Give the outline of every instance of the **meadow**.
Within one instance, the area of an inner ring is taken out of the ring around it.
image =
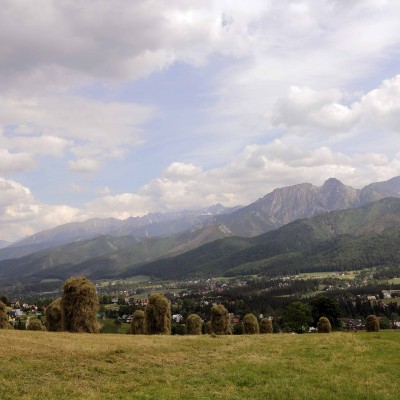
[[[143,336],[104,334],[80,334],[0,330],[1,343],[0,394],[1,399],[208,399],[398,399],[400,395],[398,380],[399,373],[400,331],[383,331],[376,333],[359,332],[355,333],[339,332],[328,334],[284,334],[244,336]]]

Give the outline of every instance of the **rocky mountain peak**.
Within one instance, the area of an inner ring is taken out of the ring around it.
[[[324,182],[324,183],[321,188],[323,189],[327,188],[331,188],[344,187],[345,185],[339,180],[336,178],[332,177],[328,179]]]

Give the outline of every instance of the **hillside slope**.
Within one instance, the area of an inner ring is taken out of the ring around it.
[[[0,261],[0,279],[23,281],[39,281],[43,279],[64,279],[70,276],[83,274],[92,279],[99,279],[114,276],[130,266],[170,255],[175,255],[195,248],[206,243],[228,236],[229,232],[216,225],[209,225],[202,228],[196,229],[177,235],[139,240],[134,236],[124,236],[120,237],[102,236],[87,240],[68,244],[44,250],[19,258]]]
[[[171,258],[157,261],[147,264],[130,268],[123,276],[130,276],[144,274],[166,279],[202,276],[230,275],[259,273],[275,275],[304,271],[354,269],[375,265],[389,264],[400,261],[400,204],[400,199],[387,198],[355,209],[328,212],[309,219],[297,220],[278,229],[253,238],[245,239],[233,238],[225,239],[205,245],[193,251]]]

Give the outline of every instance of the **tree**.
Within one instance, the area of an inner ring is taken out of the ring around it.
[[[230,333],[230,327],[229,325],[230,321],[229,314],[226,308],[221,304],[217,304],[219,305],[214,305],[211,309],[211,332],[217,335],[224,335]]]
[[[366,324],[366,328],[367,332],[378,332],[379,330],[379,322],[378,318],[374,315],[370,315],[367,317]]]
[[[99,307],[99,303],[96,289],[91,281],[82,276],[77,277],[72,277],[66,280],[64,284],[63,296],[60,303],[62,315],[63,330],[70,332],[76,332],[99,333],[100,327],[96,315]]]
[[[13,328],[11,324],[9,322],[8,317],[6,311],[6,306],[1,300],[0,302],[0,329],[11,329]]]
[[[19,318],[15,321],[14,325],[14,329],[19,330],[26,330],[26,325],[25,321],[20,318]]]
[[[186,324],[173,323],[171,329],[171,334],[176,335],[182,335],[182,336],[187,334]]]
[[[37,331],[42,331],[44,327],[39,319],[31,319],[27,327],[28,330]]]
[[[272,321],[267,318],[263,318],[260,323],[260,333],[262,334],[266,334],[273,333],[273,325]]]
[[[238,323],[234,325],[232,331],[234,335],[240,335],[244,334],[244,332],[243,323]]]
[[[145,333],[145,328],[144,323],[145,319],[145,315],[144,311],[140,310],[136,310],[133,314],[131,323],[130,327],[128,331],[129,334],[136,334],[136,335]]]
[[[250,313],[251,314],[246,314],[243,319],[243,324],[244,334],[258,334],[259,332],[259,325],[257,319],[255,315]]]
[[[325,317],[320,317],[320,318],[317,324],[317,329],[319,333],[330,333],[332,328],[329,319]]]
[[[202,321],[199,315],[195,314],[191,314],[187,317],[186,322],[186,331],[188,335],[201,335],[202,333]]]
[[[46,309],[45,313],[47,330],[50,331],[54,332],[58,332],[63,330],[62,322],[61,301],[61,297],[53,301]]]
[[[309,306],[301,302],[293,302],[286,308],[285,315],[285,321],[291,330],[297,333],[303,333],[307,329],[309,325],[313,320],[311,315],[311,311]]]
[[[313,299],[310,303],[312,316],[314,321],[313,322],[314,326],[317,326],[318,322],[321,317],[327,317],[333,328],[340,328],[341,324],[340,320],[341,312],[339,304],[336,300],[325,296],[320,296]]]
[[[392,325],[389,319],[385,316],[379,319],[379,328],[382,329],[391,329],[392,327]]]
[[[145,310],[145,330],[147,334],[171,334],[171,309],[170,304],[168,300],[163,294],[159,293],[154,293],[149,296],[149,300]]]
[[[115,326],[116,324],[117,329],[117,333],[121,332],[120,331],[120,328],[122,324],[121,320],[117,319],[115,319],[114,322]]]

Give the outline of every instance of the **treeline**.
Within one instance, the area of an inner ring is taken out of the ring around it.
[[[250,245],[250,239],[231,238],[217,241],[203,246],[195,250],[172,258],[160,260],[134,268],[125,276],[140,274],[150,275],[163,279],[181,279],[194,277],[250,275],[259,274],[270,277],[297,274],[309,272],[325,272],[354,270],[378,266],[391,266],[400,264],[400,231],[388,231],[382,234],[375,234],[359,236],[341,235],[322,240],[307,224],[298,224],[293,232],[286,225],[285,236],[275,232],[269,234],[270,237],[257,238],[257,242]]]
[[[400,247],[400,232],[391,232],[370,237],[366,236],[356,238],[348,235],[339,237],[326,241],[318,243],[305,251],[287,252],[276,257],[264,258],[256,262],[249,262],[249,259],[238,260],[240,266],[229,270],[225,274],[229,276],[234,276],[238,274],[248,275],[260,273],[271,277],[275,276],[299,274],[309,272],[320,272],[343,271],[362,269],[367,267],[384,266],[386,265],[391,266],[400,264],[400,252],[397,251]],[[253,254],[251,259],[256,260],[261,258],[261,252]]]

